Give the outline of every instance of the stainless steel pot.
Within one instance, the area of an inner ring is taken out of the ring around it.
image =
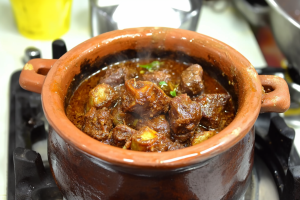
[[[202,4],[202,0],[184,0],[179,1],[163,0],[159,1],[157,0],[153,1],[149,0],[141,2],[139,1],[131,1],[121,0],[112,1],[94,0],[90,0],[90,21],[91,33],[92,37],[96,36],[103,33],[115,30],[134,27],[139,26],[165,26],[173,28],[178,28],[190,30],[195,31],[197,27],[200,11]],[[172,17],[168,14],[174,14],[174,15],[171,21],[166,21],[166,25],[161,19],[154,18],[149,21],[148,16],[152,17],[150,13],[152,5],[157,9],[153,10],[151,11],[156,13],[154,14],[158,16]],[[120,14],[125,15],[132,12],[134,16],[136,14],[135,22],[128,24],[127,22],[124,28],[124,17],[121,18],[115,17]],[[145,10],[147,8],[142,15],[136,11],[138,10]],[[126,4],[126,13],[123,12],[125,8]],[[141,22],[144,22],[140,25],[137,25]],[[164,8],[163,13],[157,11],[162,11]],[[171,23],[175,21],[179,23]],[[161,9],[157,10],[159,6]],[[116,15],[114,14],[119,13]]]
[[[300,0],[266,0],[270,7],[271,7],[270,12],[270,21],[273,33],[277,43],[283,53],[287,59],[289,63],[289,65],[296,69],[296,70],[300,75]],[[297,12],[299,12],[299,14],[297,17]]]

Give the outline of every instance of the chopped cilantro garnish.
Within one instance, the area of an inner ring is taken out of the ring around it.
[[[162,63],[164,62],[154,61],[149,64],[143,65],[139,65],[139,66],[148,70],[152,70],[152,68],[153,68],[160,65],[160,64],[164,64]]]
[[[154,60],[151,64],[152,66],[156,66],[162,64],[163,64],[163,62],[155,61]]]
[[[163,86],[168,86],[168,84],[164,81],[162,81],[158,83],[160,84],[158,85]]]
[[[152,67],[149,63],[148,65],[139,65],[139,66],[148,70],[152,69]]]
[[[172,91],[170,91],[170,95],[174,97],[176,96],[176,92],[175,89]]]

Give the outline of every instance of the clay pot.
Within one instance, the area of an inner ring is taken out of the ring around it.
[[[239,53],[229,46],[213,38],[192,31],[166,28],[134,28],[109,32],[90,39],[77,46],[57,60],[33,59],[25,65],[20,78],[20,84],[24,89],[37,92],[42,94],[42,103],[45,114],[52,128],[49,133],[48,146],[48,157],[54,178],[64,197],[68,199],[209,199],[237,199],[243,195],[250,181],[254,152],[254,123],[260,112],[283,112],[289,108],[290,100],[287,84],[283,79],[273,76],[259,76],[252,65]],[[114,147],[102,143],[90,137],[75,127],[67,118],[65,112],[66,105],[74,89],[85,78],[92,73],[112,63],[137,57],[160,57],[200,63],[204,69],[212,72],[221,79],[233,96],[237,107],[237,114],[231,124],[215,136],[198,145],[175,151],[156,153],[137,152]],[[272,91],[264,94],[262,85],[270,87]],[[43,76],[49,70],[47,76]]]

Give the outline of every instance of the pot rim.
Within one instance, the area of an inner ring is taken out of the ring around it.
[[[80,44],[69,51],[58,60],[52,67],[45,80],[42,91],[42,104],[47,119],[55,131],[68,143],[74,146],[86,154],[100,159],[113,164],[133,167],[154,168],[166,169],[184,167],[193,164],[204,161],[226,151],[237,143],[249,132],[255,121],[260,111],[261,105],[261,83],[255,70],[248,60],[244,58],[241,54],[231,47],[224,43],[208,36],[198,33],[186,30],[166,28],[156,28],[147,27],[143,28],[134,28],[114,31],[99,35]],[[163,30],[168,30],[168,34],[181,35],[185,35],[184,40],[197,39],[199,43],[204,41],[209,47],[219,52],[232,62],[236,74],[243,74],[239,77],[239,83],[244,83],[238,86],[241,93],[239,99],[239,108],[233,121],[223,130],[213,137],[197,145],[179,150],[159,153],[151,152],[142,152],[126,150],[102,143],[86,134],[80,130],[69,120],[65,114],[63,93],[60,83],[69,67],[77,61],[83,58],[97,48],[101,48],[127,38],[136,38],[147,37],[145,32],[149,32],[149,30],[158,34],[165,34]]]

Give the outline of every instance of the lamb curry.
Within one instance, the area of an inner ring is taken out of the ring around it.
[[[235,115],[235,109],[230,95],[219,82],[208,75],[199,64],[189,64],[166,59],[167,60],[133,60],[116,63],[105,68],[83,81],[74,93],[66,109],[66,113],[71,122],[86,134],[103,143],[129,150],[149,152],[161,152],[175,150],[199,144],[217,134],[231,122]]]

